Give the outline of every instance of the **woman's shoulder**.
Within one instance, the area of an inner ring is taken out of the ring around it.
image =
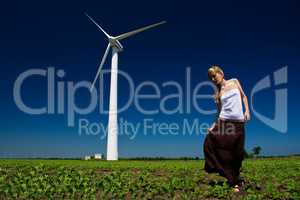
[[[232,78],[228,80],[227,81],[228,84],[229,82],[228,86],[238,86],[239,81],[238,80],[237,78]]]

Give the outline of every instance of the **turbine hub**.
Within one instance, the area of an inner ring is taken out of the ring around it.
[[[109,37],[109,43],[110,43],[112,47],[116,47],[119,51],[123,51],[123,45],[120,43],[121,42],[113,37]]]

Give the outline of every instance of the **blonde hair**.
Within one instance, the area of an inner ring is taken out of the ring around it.
[[[212,65],[208,70],[208,76],[211,80],[211,76],[214,74],[219,73],[223,75],[224,77],[224,73],[220,66],[216,65]],[[220,93],[221,87],[219,86],[217,86],[217,92],[216,90],[214,97],[216,105],[217,104],[221,103],[220,102]]]
[[[222,69],[221,70],[220,66],[216,65],[212,65],[208,70],[208,75],[210,79],[211,74],[219,73],[223,75],[224,75],[224,73]]]

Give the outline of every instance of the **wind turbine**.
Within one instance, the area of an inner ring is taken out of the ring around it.
[[[122,51],[123,47],[119,41],[129,37],[146,30],[160,25],[166,23],[166,21],[163,21],[128,32],[115,37],[110,35],[102,28],[97,24],[95,20],[86,13],[84,14],[103,32],[109,41],[105,52],[102,59],[95,77],[91,87],[91,91],[92,91],[99,76],[102,68],[104,64],[110,48],[112,49],[111,72],[110,94],[109,107],[108,131],[107,138],[107,160],[118,160],[118,128],[117,113],[118,115],[117,98],[118,86],[117,82],[118,76],[118,52]]]

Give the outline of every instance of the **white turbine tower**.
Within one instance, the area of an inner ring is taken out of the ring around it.
[[[123,47],[119,41],[126,38],[146,30],[157,26],[166,23],[166,21],[164,21],[154,24],[138,29],[120,35],[115,37],[111,36],[102,28],[96,23],[94,19],[90,17],[86,12],[85,14],[105,35],[109,41],[96,75],[91,87],[91,91],[93,89],[99,75],[103,66],[110,48],[112,48],[111,74],[110,94],[109,107],[108,131],[107,146],[107,160],[118,160],[118,127],[117,116],[118,112],[117,101],[118,83],[117,85],[118,77],[118,52],[122,51]]]

